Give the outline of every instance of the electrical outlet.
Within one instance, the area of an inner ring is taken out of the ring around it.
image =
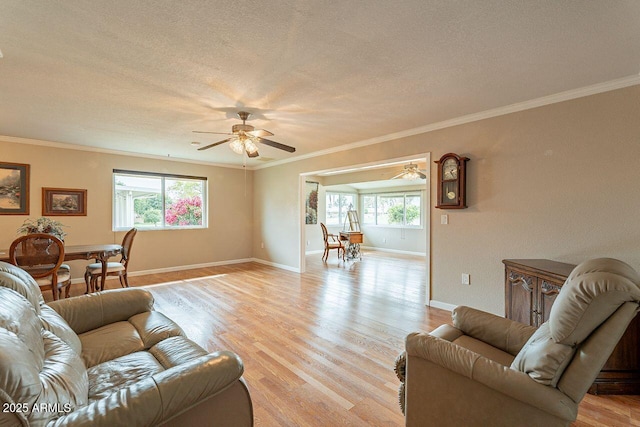
[[[470,285],[470,275],[467,273],[462,273],[462,284],[465,285]]]
[[[448,215],[446,214],[442,214],[441,217],[441,224],[445,225],[448,224]]]
[[[264,242],[261,243],[261,248],[264,249]]]

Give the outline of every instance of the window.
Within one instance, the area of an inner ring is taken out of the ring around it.
[[[113,230],[123,230],[135,227],[142,230],[198,228],[205,228],[207,224],[206,196],[207,190],[207,178],[118,170],[113,170],[114,201],[113,208]]]
[[[408,192],[406,193],[374,194],[363,195],[363,224],[374,225],[402,226],[407,227],[421,227],[421,214],[422,198],[420,192]]]
[[[345,222],[348,211],[354,209],[356,204],[356,194],[346,193],[336,193],[326,192],[326,225],[341,225]]]

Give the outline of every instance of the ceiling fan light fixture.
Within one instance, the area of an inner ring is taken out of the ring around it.
[[[256,153],[258,151],[258,147],[257,146],[253,141],[252,139],[248,139],[246,140],[245,140],[244,144],[246,151],[250,154]]]
[[[244,152],[244,145],[242,141],[239,140],[241,139],[236,138],[231,141],[229,145],[232,150],[236,153],[239,154],[243,154]]]
[[[257,142],[265,145],[291,153],[296,151],[295,147],[290,146],[264,138],[266,136],[272,136],[273,133],[263,129],[256,129],[251,125],[245,123],[250,113],[241,111],[237,113],[243,124],[236,124],[232,126],[232,133],[227,133],[204,131],[192,131],[196,133],[205,133],[230,135],[230,137],[220,141],[198,148],[199,152],[228,142],[231,149],[237,154],[242,154],[247,153],[249,157],[259,157]]]
[[[407,173],[406,171],[402,177],[402,178],[408,180],[415,180],[421,178],[417,171],[413,170],[408,170]]]

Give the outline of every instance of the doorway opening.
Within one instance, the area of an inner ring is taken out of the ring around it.
[[[426,267],[425,287],[427,305],[430,300],[430,208],[431,204],[430,189],[431,169],[430,152],[363,164],[359,164],[330,169],[305,172],[299,175],[300,224],[299,271],[303,274],[306,270],[306,255],[318,253],[320,257],[324,248],[320,226],[320,221],[335,233],[343,229],[347,211],[352,209],[358,212],[364,236],[363,248],[424,256]],[[427,179],[402,179],[412,163]],[[312,198],[316,202],[309,204],[309,196],[315,189],[316,193]],[[404,209],[397,205],[404,204]]]

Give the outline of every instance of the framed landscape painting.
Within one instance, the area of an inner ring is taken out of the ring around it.
[[[306,210],[305,219],[305,224],[317,224],[318,195],[318,191],[319,183],[317,182],[305,181],[305,206]]]
[[[87,216],[87,190],[83,189],[48,188],[42,188],[42,216]]]
[[[0,162],[0,215],[29,215],[29,179],[30,165],[4,162]]]

